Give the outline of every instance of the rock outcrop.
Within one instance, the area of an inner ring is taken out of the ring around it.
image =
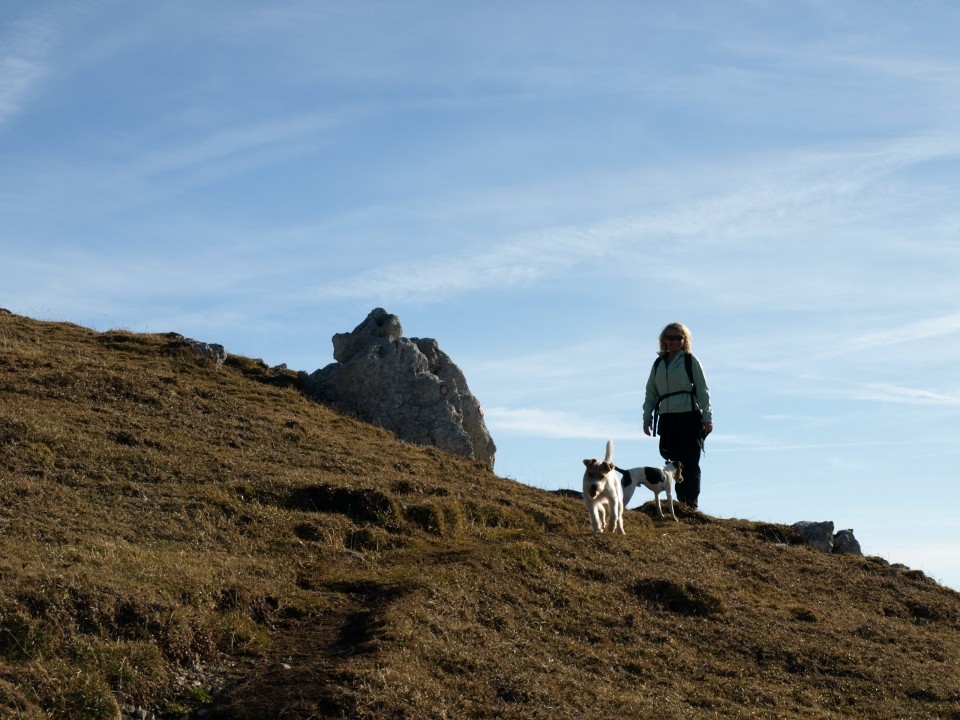
[[[214,343],[209,343],[185,337],[179,333],[173,332],[169,332],[164,335],[170,339],[172,344],[182,344],[188,346],[201,356],[213,358],[218,366],[222,365],[227,358],[227,354],[223,345]]]
[[[335,334],[332,338],[335,362],[302,378],[303,391],[311,398],[390,430],[403,440],[421,445],[432,446],[457,455],[481,461],[493,468],[496,447],[485,425],[482,408],[470,391],[463,373],[433,339],[405,338],[398,317],[376,307],[352,332]]]
[[[815,522],[811,521],[801,521],[793,524],[793,528],[798,532],[806,544],[823,552],[841,554],[862,554],[860,545],[854,536],[853,529],[841,530],[834,534],[834,523],[830,521]]]

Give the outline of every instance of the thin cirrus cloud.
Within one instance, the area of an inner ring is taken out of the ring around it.
[[[309,293],[312,300],[330,300],[368,297],[374,287],[377,295],[398,300],[437,300],[454,295],[491,289],[526,285],[567,270],[594,255],[595,246],[589,233],[559,230],[554,234],[545,232],[529,240],[499,244],[488,249],[464,253],[440,253],[428,258],[371,269],[341,280],[335,280]]]
[[[862,334],[851,339],[846,345],[844,352],[858,352],[893,345],[914,344],[918,342],[937,339],[941,337],[960,334],[960,312],[936,317],[924,319],[881,331]]]
[[[372,286],[387,297],[448,298],[451,294],[530,284],[614,256],[618,261],[618,272],[629,273],[636,255],[648,260],[664,240],[669,239],[668,251],[687,240],[697,243],[703,253],[712,244],[746,247],[796,224],[813,226],[819,217],[829,216],[832,223],[839,224],[845,204],[856,217],[864,213],[864,202],[870,202],[870,187],[906,166],[957,152],[954,143],[902,143],[898,141],[866,151],[766,158],[767,171],[735,191],[720,191],[723,178],[717,177],[713,192],[693,203],[678,202],[630,216],[619,216],[577,225],[547,227],[518,234],[501,235],[501,242],[454,257],[441,253],[404,264],[375,268],[332,282],[317,291],[316,299],[340,299],[366,296]],[[810,237],[805,254],[810,259],[809,245],[818,241]],[[816,282],[817,275],[811,273],[804,282]],[[854,285],[845,290],[853,297],[857,291]],[[728,295],[733,299],[737,293],[732,287]],[[450,216],[448,222],[455,225],[456,216]]]
[[[134,206],[143,206],[162,198],[185,194],[198,186],[209,185],[238,173],[276,164],[285,159],[309,153],[325,140],[325,134],[342,122],[341,118],[321,115],[308,115],[291,118],[268,120],[228,128],[200,129],[187,139],[175,142],[146,137],[131,137],[101,145],[96,154],[87,157],[43,158],[27,163],[21,174],[34,188],[43,189],[28,203],[36,209],[43,205],[62,207],[69,203],[82,215],[116,212]]]
[[[960,388],[950,392],[938,392],[924,388],[879,384],[867,386],[859,391],[854,391],[849,394],[859,400],[881,403],[890,403],[925,406],[939,406],[960,408]]]
[[[2,40],[2,44],[5,48],[0,55],[0,127],[23,110],[24,105],[48,73],[49,54],[55,38],[55,32],[47,27],[31,22],[22,21],[14,24],[12,28]]]
[[[487,423],[499,433],[550,439],[603,438],[613,436],[623,439],[638,439],[643,436],[642,429],[639,423],[619,423],[606,418],[596,418],[591,421],[578,414],[564,411],[535,408],[515,408],[497,406],[484,408],[484,416]]]

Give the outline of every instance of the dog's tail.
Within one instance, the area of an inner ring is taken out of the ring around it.
[[[613,453],[614,447],[612,439],[608,439],[606,445],[606,449],[605,462],[612,462],[613,457]]]

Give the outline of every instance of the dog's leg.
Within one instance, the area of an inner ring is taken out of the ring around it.
[[[590,520],[593,532],[602,532],[605,524],[605,519],[603,516],[603,507],[598,503],[592,502],[585,498],[585,504]]]
[[[607,509],[609,512],[606,529],[610,532],[615,532],[619,534],[625,534],[623,526],[624,505],[622,493],[617,480],[614,475],[612,483],[608,483],[608,487],[611,491],[606,499],[609,505]]]
[[[661,519],[665,519],[662,511],[661,504],[659,496],[659,491],[655,491],[655,498],[659,516]]]
[[[674,502],[672,489],[673,481],[672,477],[667,476],[666,481],[666,491],[669,504],[669,507],[672,518],[676,521],[678,521],[674,510]]]
[[[617,506],[614,517],[615,523],[614,521],[615,526],[614,530],[619,534],[624,535],[625,533],[623,521],[624,511],[624,505],[622,496],[618,496],[617,501],[616,500]]]

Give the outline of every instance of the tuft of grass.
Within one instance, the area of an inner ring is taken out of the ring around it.
[[[31,674],[32,690],[45,711],[54,718],[82,718],[86,720],[115,720],[120,714],[120,708],[114,691],[101,673],[88,671],[82,668],[74,668],[64,662],[46,664],[44,674]]]
[[[674,580],[662,578],[643,578],[634,584],[633,591],[638,597],[665,611],[682,616],[714,617],[722,614],[723,604],[720,598],[697,584],[692,582],[678,582]]]
[[[803,622],[815,623],[819,621],[816,613],[806,608],[800,607],[795,607],[790,610],[792,617],[796,620]]]

